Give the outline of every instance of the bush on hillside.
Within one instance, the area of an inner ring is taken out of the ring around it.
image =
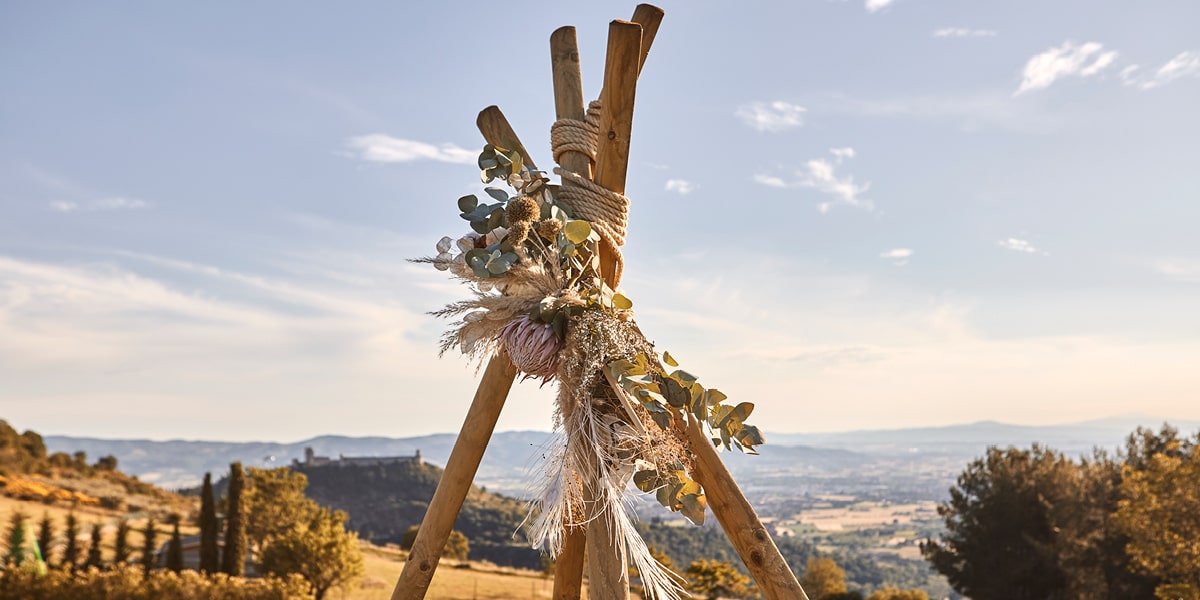
[[[249,579],[217,575],[205,577],[194,571],[185,571],[179,574],[168,571],[153,571],[144,577],[139,567],[131,566],[107,571],[91,569],[73,574],[62,570],[51,570],[43,575],[24,569],[9,569],[0,573],[0,600],[55,600],[65,598],[76,600],[107,600],[113,598],[128,600],[207,600],[217,598],[224,600],[288,600],[312,598],[304,579],[294,575],[285,580],[273,577]]]

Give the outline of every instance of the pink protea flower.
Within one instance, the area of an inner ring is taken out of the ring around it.
[[[554,331],[551,325],[535,321],[527,315],[521,315],[508,322],[500,331],[499,337],[507,350],[514,365],[527,375],[522,379],[541,378],[544,384],[552,380],[556,375],[559,353],[563,345]]]

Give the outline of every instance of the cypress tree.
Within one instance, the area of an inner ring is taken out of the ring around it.
[[[156,565],[157,560],[157,536],[156,523],[153,515],[149,515],[143,534],[143,540],[142,553],[140,561],[144,574],[148,576]]]
[[[65,543],[62,564],[63,568],[73,572],[77,569],[82,550],[79,544],[78,538],[80,532],[78,520],[74,512],[70,512],[66,518]]]
[[[122,517],[118,524],[114,546],[114,557],[112,565],[115,568],[126,566],[132,553],[128,543],[128,535],[130,531],[130,527],[128,521]]]
[[[38,542],[38,547],[42,557],[43,562],[49,567],[52,563],[53,541],[54,537],[53,522],[48,513],[48,511],[44,511],[43,517],[39,525]]]
[[[240,462],[232,462],[228,488],[225,541],[222,568],[222,572],[232,576],[242,576],[247,552],[247,546],[244,517],[242,503],[242,495],[245,485],[245,476]]]
[[[168,549],[166,567],[173,572],[178,573],[182,571],[184,566],[182,543],[179,526],[180,522],[179,516],[175,515],[172,520],[173,522],[173,530]]]
[[[219,566],[219,559],[217,539],[218,535],[218,524],[216,514],[214,495],[211,478],[211,473],[206,473],[204,478],[201,497],[200,530],[200,569],[202,573],[217,573]]]
[[[15,511],[10,516],[10,520],[7,535],[7,543],[8,549],[4,561],[5,565],[10,566],[20,566],[27,558],[27,550],[25,546],[27,542],[24,522],[27,516],[19,511]]]
[[[103,567],[101,552],[102,535],[100,523],[94,523],[92,527],[91,536],[91,540],[86,557],[85,568],[89,569],[94,568],[99,569]]]

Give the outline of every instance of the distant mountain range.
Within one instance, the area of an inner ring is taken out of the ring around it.
[[[1025,447],[1037,442],[1071,455],[1090,452],[1093,447],[1116,449],[1137,426],[1159,429],[1164,420],[1146,416],[1127,416],[1054,426],[1021,426],[988,421],[953,426],[828,433],[768,433],[760,456],[745,456],[735,452],[724,454],[732,472],[742,481],[785,474],[791,477],[819,477],[863,469],[871,465],[919,464],[933,461],[957,469],[992,445]],[[240,461],[247,466],[283,466],[303,457],[305,448],[311,447],[317,455],[374,456],[412,455],[419,449],[427,461],[444,466],[457,435],[447,433],[405,438],[322,436],[292,443],[124,440],[45,435],[48,451],[85,451],[91,460],[110,454],[118,458],[120,470],[169,489],[196,486],[206,472],[223,475],[231,462]],[[475,481],[489,488],[520,496],[529,472],[540,459],[543,447],[553,439],[551,432],[517,431],[494,434]],[[1187,433],[1200,430],[1200,421],[1175,421],[1170,424]]]

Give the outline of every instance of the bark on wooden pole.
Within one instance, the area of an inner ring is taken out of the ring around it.
[[[420,600],[424,598],[443,551],[447,539],[471,485],[500,413],[517,373],[506,351],[501,350],[488,364],[444,471],[421,524],[410,554],[391,596],[391,600]]]

